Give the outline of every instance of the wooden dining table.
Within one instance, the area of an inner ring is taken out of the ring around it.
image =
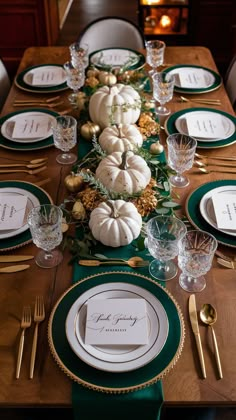
[[[71,284],[72,265],[67,264],[71,256],[67,248],[63,255],[63,261],[58,267],[50,269],[38,268],[33,259],[29,261],[30,266],[28,270],[12,274],[0,274],[0,410],[9,407],[16,409],[37,407],[44,408],[71,408],[71,392],[72,382],[57,365],[49,349],[47,331],[49,316],[56,302]],[[196,345],[188,314],[188,304],[189,294],[180,288],[177,277],[166,283],[166,287],[178,303],[184,316],[185,328],[185,337],[183,349],[179,358],[163,379],[164,403],[165,407],[196,406],[236,406],[236,326],[236,277],[235,270],[221,267],[214,256],[212,268],[206,275],[207,285],[205,289],[196,295],[197,311],[205,303],[210,303],[217,308],[218,318],[215,326],[223,372],[223,379],[219,379],[210,332],[199,320],[199,325],[207,373],[207,379],[202,378]],[[32,175],[24,173],[0,174],[0,181],[11,180],[20,180],[36,184],[44,180],[50,178],[42,187],[50,196],[55,204],[61,204],[68,193],[63,182],[71,167],[60,165],[55,161],[59,151],[52,147],[34,151],[22,152],[1,147],[0,164],[16,163],[46,156],[48,157],[47,169],[40,174]],[[44,295],[46,318],[39,328],[38,350],[33,380],[29,378],[29,364],[33,334],[33,328],[28,331],[20,377],[15,379],[16,360],[19,340],[21,315],[23,305],[30,305],[33,309],[36,295]],[[166,47],[165,60],[169,65],[186,64],[198,65],[218,72],[210,51],[204,47],[198,46]],[[18,73],[34,65],[53,63],[62,64],[69,59],[69,49],[65,47],[33,47],[27,49],[22,58]],[[13,84],[0,116],[19,110],[13,104],[15,99],[43,99],[59,95],[63,103],[55,111],[73,113],[68,102],[69,89],[58,93],[38,94],[24,91]],[[189,194],[200,185],[218,179],[236,179],[236,171],[232,175],[220,173],[201,174],[194,166],[188,173],[190,184],[185,188],[172,191],[179,195],[174,197],[182,206],[181,213],[185,214],[185,203]],[[235,115],[223,84],[219,88],[204,95],[193,95],[199,98],[207,97],[220,99],[221,105],[217,108],[230,114]],[[226,147],[215,149],[197,150],[209,156],[236,156],[236,142]],[[168,105],[172,112],[197,106],[192,102],[184,103],[179,100],[179,94],[175,93]],[[19,248],[11,250],[6,254],[27,254],[36,255],[37,247],[31,243]],[[235,255],[235,248],[219,244],[218,249],[226,255]],[[161,142],[165,148],[166,132],[162,129],[160,135]]]

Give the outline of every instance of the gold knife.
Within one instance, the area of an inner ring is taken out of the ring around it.
[[[29,260],[34,258],[34,256],[28,255],[0,255],[0,263],[15,262],[17,262]]]
[[[12,273],[25,270],[29,268],[31,266],[27,265],[13,265],[15,266],[10,266],[2,268],[0,268],[0,274],[3,273]]]
[[[221,258],[217,258],[217,262],[221,265],[228,268],[232,269],[236,269],[236,262],[232,261],[227,261]]]
[[[190,320],[193,332],[195,336],[196,343],[200,362],[203,378],[206,378],[206,372],[204,359],[202,347],[200,334],[199,330],[197,314],[196,305],[195,295],[193,294],[192,294],[189,299],[189,312]]]

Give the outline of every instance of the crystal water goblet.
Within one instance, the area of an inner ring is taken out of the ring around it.
[[[69,95],[68,99],[72,105],[76,105],[77,104],[78,94],[79,89],[84,85],[85,79],[85,71],[84,67],[82,63],[76,67],[73,66],[72,62],[68,61],[63,66],[66,72],[66,78],[67,86],[74,91],[73,92],[73,93]]]
[[[45,204],[32,208],[28,215],[27,219],[31,234],[33,242],[37,247],[41,249],[35,257],[35,261],[38,266],[44,268],[51,268],[57,266],[61,262],[63,257],[59,249],[55,249],[62,241],[63,236],[62,231],[62,219],[63,215],[62,210],[58,207],[54,205],[50,204]]]
[[[183,188],[189,184],[189,179],[182,173],[192,168],[194,160],[195,153],[197,145],[196,139],[192,137],[178,133],[175,133],[168,136],[166,142],[167,140],[168,160],[168,164],[172,169],[176,171],[176,174],[170,176],[169,180],[172,185],[179,188]]]
[[[146,52],[146,60],[147,64],[149,64],[152,69],[149,73],[151,77],[157,72],[157,68],[163,64],[164,60],[164,53],[166,45],[163,41],[159,40],[149,40],[145,42]]]
[[[148,250],[155,259],[149,264],[149,272],[154,278],[163,281],[168,281],[176,276],[178,269],[176,265],[172,260],[178,255],[178,245],[180,240],[185,234],[187,230],[185,224],[177,218],[173,216],[156,216],[148,221],[146,226],[147,242]]]
[[[56,159],[58,163],[63,164],[73,164],[77,159],[77,155],[73,153],[67,153],[77,144],[77,122],[75,118],[71,116],[65,115],[67,116],[59,116],[54,119],[51,126],[53,134],[54,146],[65,153],[58,155]]]
[[[175,77],[167,72],[162,71],[164,72],[155,73],[152,78],[153,84],[153,96],[155,100],[156,101],[160,103],[160,106],[156,107],[155,111],[158,115],[162,116],[166,116],[170,114],[170,110],[165,106],[164,105],[172,99],[173,95],[175,81]]]
[[[89,47],[88,44],[85,43],[81,44],[78,42],[73,42],[69,47],[69,48],[71,59],[72,64],[75,68],[80,67],[81,63],[84,68],[88,67],[89,62],[89,58],[88,51]]]
[[[181,240],[179,246],[178,264],[182,272],[179,278],[179,284],[186,292],[192,293],[201,292],[206,286],[206,281],[204,276],[211,268],[213,257],[218,245],[215,237],[207,232],[199,230],[193,230],[187,232],[185,236]]]

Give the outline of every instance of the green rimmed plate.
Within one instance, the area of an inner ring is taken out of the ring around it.
[[[26,69],[17,75],[14,81],[15,85],[19,88],[25,91],[35,93],[51,93],[63,91],[63,90],[68,89],[67,83],[63,82],[62,84],[51,86],[45,87],[47,86],[32,86],[29,81],[27,84],[27,82],[28,78],[30,81],[29,75],[33,73],[35,69],[41,68],[45,68],[53,67],[63,69],[63,66],[58,64],[43,64],[41,65],[33,66]]]
[[[30,193],[29,195],[34,197],[38,200],[40,204],[48,204],[52,203],[52,199],[44,190],[37,186],[31,183],[20,181],[0,181],[0,193],[2,188],[16,188],[19,190],[21,189]],[[0,251],[7,251],[26,245],[32,241],[30,232],[29,228],[23,232],[15,236],[7,237],[9,238],[0,239]]]
[[[206,221],[201,214],[200,209],[200,202],[203,196],[210,191],[216,188],[224,186],[236,186],[236,180],[216,180],[218,181],[213,181],[202,185],[193,191],[187,198],[185,208],[187,217],[193,226],[198,229],[206,231],[214,235],[218,242],[225,245],[236,248],[236,237],[229,235],[218,230],[206,222]]]
[[[62,296],[56,304],[50,316],[48,330],[49,345],[52,353],[59,367],[73,380],[88,388],[98,391],[112,393],[123,393],[141,389],[154,383],[165,375],[176,363],[181,353],[183,347],[185,331],[183,317],[178,305],[169,292],[152,280],[147,277],[140,274],[125,272],[119,272],[114,271],[91,275],[85,278],[69,288]],[[72,306],[79,296],[95,286],[108,283],[116,283],[119,285],[123,282],[127,284],[139,286],[153,294],[161,303],[167,315],[169,324],[168,336],[163,347],[157,356],[146,365],[131,372],[118,372],[120,373],[107,372],[96,369],[83,362],[72,350],[67,340],[65,326],[68,313]]]
[[[210,92],[215,90],[219,88],[222,83],[222,79],[220,75],[214,71],[210,69],[203,67],[195,65],[196,66],[190,65],[176,65],[165,69],[165,72],[172,73],[170,74],[176,75],[176,82],[174,90],[179,93],[194,94],[198,94]],[[187,71],[194,72],[196,77],[197,77],[198,72],[201,72],[201,77],[204,77],[206,87],[193,88],[189,87],[185,87],[181,86],[177,75],[178,75]]]
[[[1,128],[0,139],[0,147],[4,148],[23,152],[26,151],[38,150],[50,147],[54,145],[53,136],[51,135],[44,139],[37,142],[27,142],[23,143],[15,142],[6,138],[2,133],[2,129]],[[47,109],[37,108],[29,108],[31,109],[17,111],[6,115],[0,119],[0,126],[2,127],[4,123],[8,120],[13,121],[15,116],[27,114],[28,116],[29,112],[35,113],[46,114],[56,117],[60,114],[53,111]]]
[[[235,116],[229,114],[223,111],[209,108],[190,108],[188,109],[180,110],[170,115],[165,122],[165,130],[168,135],[173,134],[178,132],[176,125],[176,122],[179,118],[184,117],[185,114],[197,112],[206,112],[219,114],[231,122],[236,126],[236,120]],[[211,138],[208,142],[205,138],[203,142],[199,139],[197,139],[197,147],[200,148],[206,149],[226,147],[236,142],[236,128],[233,134],[226,138],[221,140],[217,140],[213,141]],[[187,134],[187,132],[182,132],[182,134]]]
[[[135,70],[139,69],[143,67],[145,63],[145,56],[137,51],[131,49],[119,48],[106,48],[95,51],[91,53],[89,57],[90,65],[94,65],[96,67],[100,69],[121,68],[125,67],[126,70]]]

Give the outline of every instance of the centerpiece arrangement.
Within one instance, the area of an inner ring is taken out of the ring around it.
[[[67,197],[63,205],[66,210],[71,205],[71,214],[74,222],[96,240],[111,247],[117,247],[127,245],[140,237],[143,223],[151,217],[157,214],[170,214],[179,205],[172,200],[168,178],[170,170],[166,164],[163,149],[158,140],[160,125],[155,119],[155,115],[152,108],[153,104],[144,92],[137,91],[134,87],[140,79],[142,83],[147,79],[143,70],[135,71],[120,71],[117,75],[110,71],[100,71],[94,68],[88,70],[84,90],[78,94],[77,107],[80,111],[80,124],[79,159],[73,167],[71,173],[65,179],[65,184],[72,196]]]

